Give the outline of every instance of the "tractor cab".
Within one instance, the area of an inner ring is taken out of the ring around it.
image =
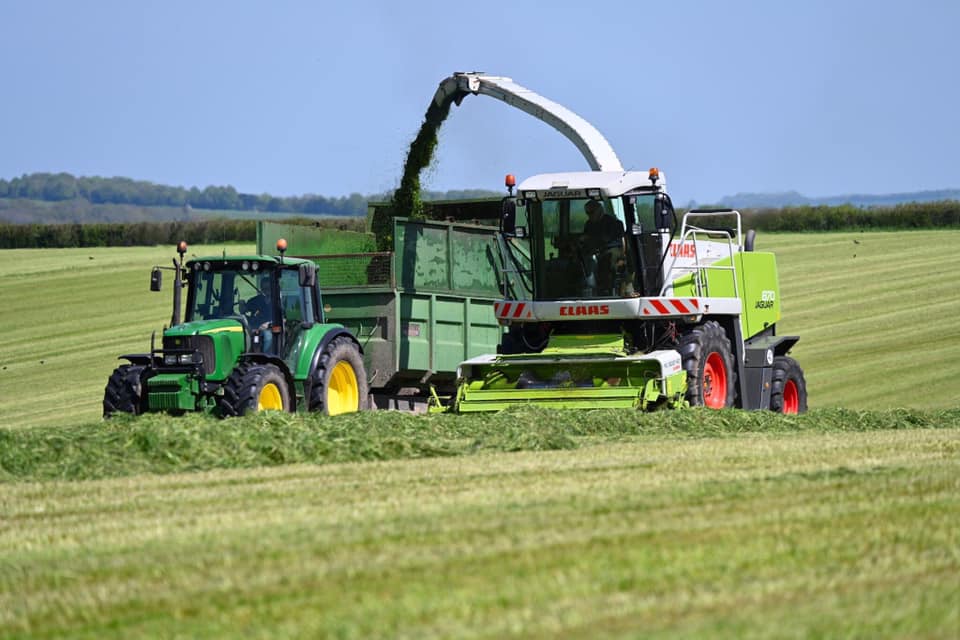
[[[289,368],[294,368],[306,344],[305,331],[323,321],[315,263],[301,259],[284,259],[285,241],[277,244],[280,255],[202,257],[183,262],[186,246],[183,242],[178,248],[181,258],[170,270],[174,271],[173,312],[169,328],[164,329],[162,349],[153,349],[154,359],[159,369],[202,371],[205,377],[212,380],[221,380],[226,377],[240,358],[246,355],[265,360],[282,361]],[[155,267],[151,277],[151,290],[161,290],[161,267]],[[185,308],[181,322],[181,290],[187,288]]]
[[[244,338],[244,349],[248,352],[269,354],[288,360],[295,349],[302,331],[320,320],[321,314],[316,286],[311,286],[309,278],[304,282],[305,272],[309,272],[313,265],[304,261],[280,261],[272,256],[255,256],[224,259],[197,259],[186,263],[187,299],[184,323],[191,329],[212,321],[229,320],[241,327]]]

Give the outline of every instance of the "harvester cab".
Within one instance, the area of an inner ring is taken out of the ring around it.
[[[164,329],[160,347],[152,339],[150,353],[121,356],[131,362],[116,369],[105,390],[104,414],[124,413],[205,411],[227,416],[268,409],[290,411],[300,408],[335,414],[365,408],[368,385],[358,342],[342,325],[325,322],[314,261],[283,257],[287,245],[282,239],[277,246],[279,255],[199,257],[184,262],[185,242],[178,247],[180,261],[174,260],[173,313],[170,326]],[[151,289],[158,292],[162,287],[161,268],[155,267],[151,276]],[[181,322],[181,288],[187,289]]]
[[[663,284],[665,250],[676,234],[677,219],[658,170],[652,169],[649,174],[600,172],[586,172],[575,174],[550,174],[533,178],[523,183],[519,203],[504,204],[504,210],[514,212],[504,216],[500,231],[510,240],[506,246],[534,260],[538,268],[531,271],[537,275],[526,292],[537,299],[627,297],[659,294]],[[522,211],[525,225],[516,224],[517,211]],[[526,252],[517,248],[523,238],[528,244]]]

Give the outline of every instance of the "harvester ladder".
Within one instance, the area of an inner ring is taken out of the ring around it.
[[[692,273],[696,297],[710,297],[709,284],[705,274],[708,270],[717,271],[729,271],[733,282],[734,297],[740,298],[739,288],[734,257],[735,253],[734,236],[737,240],[737,248],[741,243],[742,234],[741,227],[741,217],[739,211],[728,209],[721,210],[691,210],[684,215],[681,226],[680,247],[690,240],[694,246],[694,264],[689,266],[675,266],[679,255],[674,256],[669,268],[665,272],[671,275],[661,291],[661,295],[665,295],[672,282],[676,277],[675,273]],[[709,238],[721,238],[726,240],[729,265],[707,264],[701,263],[701,252],[698,248],[698,235],[703,235]],[[688,217],[717,217],[733,215],[736,220],[736,230],[719,228],[705,228],[689,224]]]

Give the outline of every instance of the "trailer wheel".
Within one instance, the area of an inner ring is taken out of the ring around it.
[[[681,336],[678,347],[682,360],[682,365],[687,375],[687,400],[694,406],[704,406],[715,409],[733,406],[736,386],[736,377],[730,340],[721,326],[715,321],[709,321],[690,330]]]
[[[108,418],[115,414],[122,413],[137,415],[143,413],[143,384],[141,376],[146,367],[142,365],[125,364],[116,368],[110,377],[104,391],[103,408],[103,418]]]
[[[799,414],[807,411],[807,392],[804,374],[800,366],[793,358],[786,356],[776,356],[773,364],[770,409],[775,412],[786,414]]]
[[[327,415],[335,415],[363,410],[367,409],[369,392],[366,372],[360,352],[355,343],[348,336],[340,336],[327,344],[319,358],[313,375],[309,406],[311,411],[321,411]]]
[[[269,410],[280,411],[292,411],[292,404],[290,390],[282,371],[274,364],[259,364],[251,362],[241,362],[228,377],[223,389],[224,393],[218,401],[220,413],[223,417],[243,415],[248,412],[257,412]]]

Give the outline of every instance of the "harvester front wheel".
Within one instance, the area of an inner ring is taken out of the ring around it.
[[[327,415],[335,415],[363,410],[367,408],[369,390],[366,373],[361,354],[355,343],[345,335],[332,340],[323,350],[319,358],[313,375],[309,406],[311,411],[321,411]]]
[[[269,410],[282,411],[292,411],[292,404],[290,390],[282,372],[276,365],[245,362],[237,366],[224,385],[224,393],[219,402],[220,413],[225,417],[232,416],[240,416],[248,412],[257,412]]]
[[[678,347],[682,360],[682,365],[687,375],[687,399],[692,406],[704,406],[715,409],[733,406],[735,397],[736,377],[730,340],[721,326],[715,321],[708,321],[690,330],[681,336]]]
[[[807,411],[807,393],[805,379],[802,369],[793,358],[786,356],[778,356],[774,359],[772,376],[770,409],[777,413],[788,414],[799,414]]]
[[[137,415],[143,413],[143,387],[142,374],[145,369],[142,365],[125,364],[116,368],[110,377],[104,391],[103,408],[103,417],[108,418],[115,414],[122,413]]]

